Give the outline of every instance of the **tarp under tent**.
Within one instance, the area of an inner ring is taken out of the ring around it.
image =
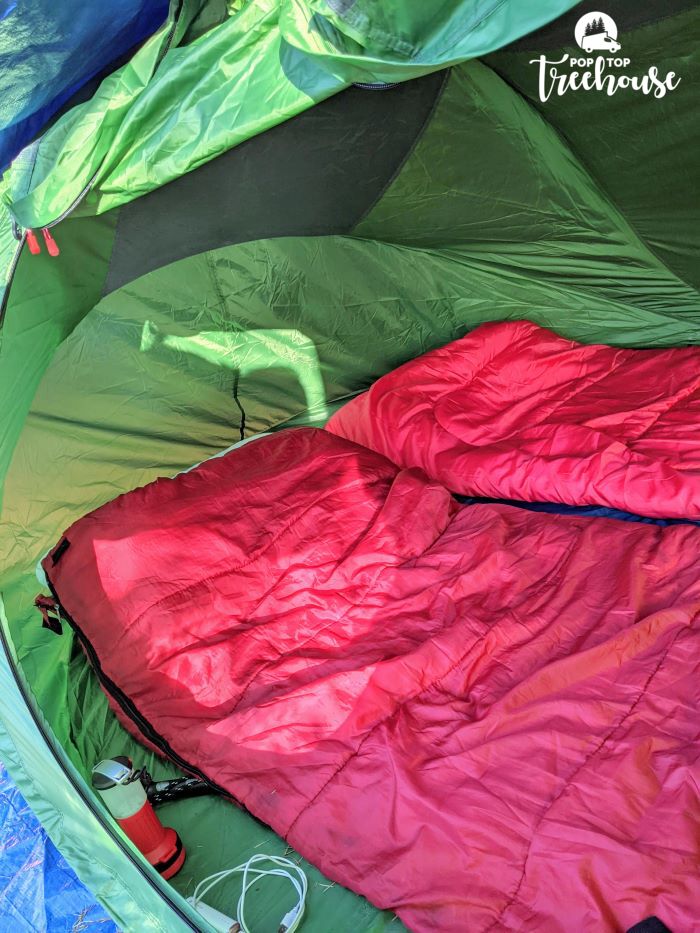
[[[94,933],[117,933],[117,929],[91,894],[78,880],[65,860],[55,847],[3,767],[0,766],[0,900],[0,929],[26,933],[35,933],[39,930],[50,930],[56,933],[73,933],[78,930]]]
[[[223,797],[203,797],[169,805],[162,817],[179,831],[189,853],[184,869],[168,884],[150,867],[111,819],[90,786],[90,770],[100,758],[127,754],[157,777],[181,774],[177,767],[140,743],[115,714],[69,627],[58,637],[43,627],[35,607],[37,563],[77,519],[122,493],[183,470],[255,434],[297,426],[321,427],[346,403],[394,368],[492,321],[527,319],[573,341],[636,349],[700,345],[698,174],[699,127],[694,96],[700,70],[700,15],[692,0],[612,0],[605,12],[617,23],[620,65],[602,65],[628,82],[574,88],[542,89],[541,59],[594,58],[576,45],[577,22],[591,7],[566,0],[425,2],[353,0],[173,0],[163,25],[86,100],[73,104],[14,161],[2,180],[0,351],[1,594],[0,757],[60,851],[122,930],[208,929],[186,900],[199,880],[261,851],[280,855],[289,850],[283,838]],[[402,930],[401,921],[302,862],[310,880],[305,930],[321,932]],[[632,903],[625,917],[601,911],[575,928],[622,930],[639,920]],[[260,897],[250,904],[251,923],[278,924],[278,905]],[[634,86],[628,78],[652,71],[669,85]],[[119,54],[113,47],[80,77],[107,67]],[[570,915],[546,929],[569,929],[578,907],[570,903]],[[687,818],[698,824],[697,793]],[[15,154],[17,136],[2,141]]]

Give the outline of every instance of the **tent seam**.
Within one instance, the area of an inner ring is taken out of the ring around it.
[[[638,242],[665,272],[674,278],[681,284],[697,294],[698,290],[697,286],[689,282],[666,263],[632,222],[604,183],[582,155],[579,149],[562,129],[549,120],[545,115],[535,104],[533,100],[514,84],[493,64],[481,62],[495,74],[529,107],[538,115],[546,126],[560,138],[599,192],[613,205],[616,213],[623,221]]]
[[[349,229],[348,235],[352,236],[354,231],[370,214],[395,182],[409,159],[413,155],[435,115],[447,86],[452,69],[446,67],[443,79],[430,108],[410,147],[404,154],[395,169],[372,202],[360,215]]]

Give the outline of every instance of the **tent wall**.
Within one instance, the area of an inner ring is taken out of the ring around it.
[[[238,242],[285,236],[318,236],[349,233],[379,199],[427,127],[449,75],[444,70],[380,93],[352,87],[251,139],[189,173],[121,207],[105,293],[177,259]]]
[[[30,3],[7,2],[0,5],[0,65],[3,77],[3,93],[0,99],[0,170],[7,166],[17,153],[38,133],[49,118],[86,81],[154,31],[165,20],[169,0],[110,0],[109,5],[64,0],[59,4],[46,0],[34,0]]]
[[[102,218],[72,219],[61,224],[60,238],[61,258],[57,261],[45,252],[33,257],[26,248],[22,250],[12,284],[11,302],[7,302],[0,332],[0,397],[12,400],[12,404],[4,407],[0,422],[0,477],[4,478],[18,437],[38,383],[56,348],[100,297],[106,276],[113,242],[116,217],[115,213]],[[0,503],[4,483],[0,478]]]
[[[484,62],[523,96],[562,137],[608,201],[618,209],[641,240],[675,275],[696,288],[700,285],[700,226],[697,221],[697,205],[700,200],[700,173],[697,160],[689,155],[700,150],[700,122],[697,118],[697,88],[700,77],[700,20],[694,0],[638,2],[631,0],[612,0],[604,9],[617,21],[623,55],[632,61],[625,73],[642,75],[655,66],[663,77],[670,70],[682,79],[674,91],[660,99],[619,91],[611,97],[592,93],[555,94],[544,103],[539,98],[531,60],[543,53],[557,59],[561,52],[581,53],[572,43],[571,26],[578,11],[486,58]]]
[[[124,847],[130,847],[124,836],[120,845],[87,803],[92,799],[92,793],[72,765],[54,755],[47,742],[56,740],[38,708],[34,706],[13,660],[10,652],[0,652],[0,690],[3,706],[3,729],[0,738],[0,751],[5,765],[54,843],[79,876],[106,907],[122,929],[158,933],[176,933],[197,928],[193,922],[198,916],[181,904],[176,913],[165,899],[155,896],[154,888],[167,892],[167,884],[154,874],[148,881],[134,858],[125,858]],[[8,630],[4,611],[0,605],[0,622],[3,632],[3,641],[7,646]]]
[[[263,49],[270,86],[281,80],[279,28],[265,3],[251,5],[268,11],[266,23],[227,20],[221,33],[206,33],[185,49],[163,50],[163,34],[147,50],[147,78],[79,111],[109,129],[100,154],[89,145],[91,124],[69,114],[52,129],[31,197],[16,205],[25,218],[53,219],[98,165],[100,175],[81,216],[62,221],[54,231],[62,251],[59,260],[22,254],[12,285],[0,345],[0,392],[13,402],[0,413],[0,471],[5,489],[0,544],[0,584],[7,607],[8,645],[18,655],[20,683],[37,699],[39,730],[19,691],[8,658],[0,662],[0,714],[7,727],[0,755],[70,862],[125,929],[185,929],[187,924],[154,891],[87,807],[86,769],[100,753],[134,750],[67,635],[59,640],[41,629],[32,606],[35,561],[72,519],[118,493],[163,473],[174,472],[238,439],[242,402],[250,431],[324,418],[340,402],[397,364],[488,319],[528,317],[576,339],[639,347],[700,342],[700,307],[693,283],[692,199],[697,147],[689,100],[698,59],[695,18],[678,3],[659,21],[626,27],[624,41],[640,60],[663,64],[678,53],[684,84],[665,101],[578,95],[540,106],[529,61],[540,40],[385,92],[339,91],[348,81],[326,73],[312,94],[302,81],[285,87],[275,107],[264,96],[242,101],[243,123],[232,122],[236,99],[214,95],[205,108],[196,103],[209,81],[220,91],[216,68],[232,54],[231,87],[237,86],[251,49]],[[379,931],[391,920],[346,894],[318,901],[319,930],[336,909]],[[304,109],[304,115],[197,169],[219,151]],[[148,249],[159,216],[179,218],[179,229]],[[208,823],[195,807],[189,814],[211,836],[220,810],[211,809]],[[321,222],[296,206],[313,198],[327,208]],[[664,114],[647,150],[629,166],[658,114]],[[211,130],[203,149],[191,144],[201,123]],[[385,136],[366,133],[370,110]],[[569,45],[577,10],[562,20]],[[298,375],[306,364],[317,376],[305,385]],[[366,173],[379,145],[381,171]],[[158,188],[133,206],[107,209]],[[44,739],[44,731],[57,746],[65,772]],[[166,91],[165,57],[177,81]],[[343,153],[320,167],[317,153]],[[273,174],[285,181],[278,191],[268,191]],[[104,102],[119,100],[125,121]],[[255,196],[269,198],[256,215]],[[226,853],[210,853],[219,868]],[[310,104],[329,97],[314,114]],[[286,146],[296,146],[289,166]]]
[[[85,197],[82,212],[100,213],[140,196],[214,158],[226,150],[304,110],[360,79],[353,75],[359,47],[354,38],[348,44],[339,23],[362,20],[373,47],[360,68],[365,80],[384,81],[385,65],[397,81],[408,80],[488,52],[528,32],[575,5],[575,0],[547,0],[534,6],[509,0],[461,0],[457,4],[434,0],[422,5],[420,16],[403,0],[388,5],[348,3],[339,17],[337,3],[324,0],[262,0],[231,5],[237,12],[183,47],[207,0],[172,0],[167,21],[126,66],[107,78],[93,99],[67,113],[41,140],[28,191],[24,178],[13,179],[9,197],[14,215],[23,227],[44,227]],[[404,31],[408,24],[412,43],[398,57],[389,30]],[[384,20],[375,30],[373,20]]]
[[[81,885],[65,860],[53,844],[16,786],[0,763],[0,889],[3,893],[0,899],[0,929],[10,929],[15,933],[34,933],[44,930],[60,933],[75,929],[76,924],[80,924],[86,933],[118,933],[117,928],[95,901],[94,896]]]

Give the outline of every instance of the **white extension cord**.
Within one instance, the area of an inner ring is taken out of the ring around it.
[[[246,894],[250,887],[260,879],[266,877],[282,877],[287,879],[295,889],[297,896],[297,904],[281,919],[277,933],[295,933],[301,924],[304,914],[308,883],[304,872],[295,862],[283,857],[259,854],[253,856],[246,862],[238,866],[211,875],[201,881],[188,901],[219,933],[229,933],[233,931],[244,933],[252,933],[246,923],[244,914]],[[226,878],[237,873],[243,873],[242,888],[237,905],[235,920],[205,904],[203,900],[210,890]],[[275,867],[264,869],[256,866],[263,862],[271,863]]]

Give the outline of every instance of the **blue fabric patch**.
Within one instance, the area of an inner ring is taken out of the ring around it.
[[[79,930],[85,933],[118,933],[118,929],[87,889],[81,884],[69,866],[52,843],[4,769],[0,764],[0,930],[16,933],[74,933]]]
[[[700,521],[688,519],[672,518],[668,519],[643,516],[617,509],[600,506],[574,506],[556,503],[538,502],[527,502],[515,500],[492,498],[483,498],[457,495],[456,498],[460,503],[468,505],[483,503],[499,503],[537,512],[588,517],[600,517],[611,518],[626,521],[666,526],[678,524],[687,524],[700,525]]]
[[[0,73],[2,77],[2,93],[0,97],[0,172],[39,133],[50,118],[81,86],[158,28],[165,21],[169,0],[111,0],[99,3],[82,0],[0,0]]]

